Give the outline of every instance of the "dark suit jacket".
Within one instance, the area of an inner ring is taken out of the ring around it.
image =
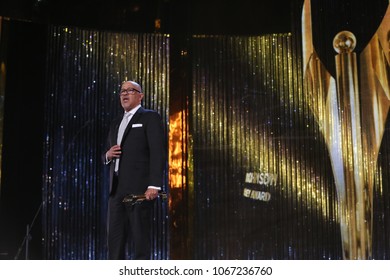
[[[118,186],[117,190],[124,195],[129,194],[144,194],[148,186],[162,187],[163,181],[163,175],[166,158],[166,154],[164,132],[160,115],[157,112],[140,107],[131,119],[124,133],[121,144],[121,149],[122,153],[120,158],[119,169]],[[111,123],[107,144],[107,150],[111,147],[116,144],[118,131],[123,115],[121,115]],[[110,195],[113,190],[113,181],[115,161],[111,161],[110,166]]]

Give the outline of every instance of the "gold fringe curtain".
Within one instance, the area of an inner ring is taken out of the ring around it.
[[[325,144],[314,118],[302,95],[299,60],[295,58],[290,34],[273,34],[255,37],[198,36],[193,39],[193,96],[192,129],[194,161],[195,228],[194,237],[195,258],[200,259],[338,259],[341,253],[340,233],[337,221],[337,204],[332,172]]]
[[[325,112],[325,104],[320,98],[307,96],[303,89],[301,53],[291,34],[271,34],[256,37],[194,36],[192,57],[193,81],[191,123],[191,136],[193,140],[194,232],[191,237],[194,245],[194,258],[199,259],[343,259],[335,180],[329,153],[316,112]],[[374,187],[373,244],[373,259],[388,259],[390,255],[388,243],[390,234],[389,221],[390,217],[389,196],[389,122],[388,118],[378,158]]]

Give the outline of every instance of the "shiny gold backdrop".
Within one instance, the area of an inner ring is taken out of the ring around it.
[[[387,115],[390,107],[389,82],[389,56],[388,33],[390,26],[390,12],[388,1],[377,1],[374,9],[368,4],[353,2],[349,7],[353,12],[348,16],[342,12],[348,5],[348,1],[331,6],[315,1],[306,0],[303,7],[302,18],[302,34],[304,81],[305,95],[325,139],[329,152],[337,190],[339,217],[342,239],[344,259],[373,259],[372,246],[374,178],[377,174],[377,159],[386,127]],[[325,17],[316,13],[321,6],[324,14],[334,11],[340,15],[338,24],[322,24],[319,28],[324,28],[331,36],[319,43],[316,22]],[[367,21],[369,15],[371,19]]]
[[[191,122],[191,135],[193,140],[194,230],[193,234],[194,258],[199,259],[342,259],[342,253],[336,189],[329,154],[324,137],[312,109],[313,101],[303,93],[301,55],[290,34],[274,34],[256,37],[194,36],[193,41],[193,82]],[[374,206],[377,210],[374,215],[374,241],[375,247],[374,258],[389,258],[388,241],[389,237],[388,174],[389,164],[388,134],[383,141],[380,155],[383,160],[378,163],[380,171],[376,174]],[[324,110],[320,103],[316,103],[320,112]]]

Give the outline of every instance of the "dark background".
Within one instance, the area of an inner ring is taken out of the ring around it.
[[[119,30],[134,32],[155,32],[155,19],[161,19],[161,32],[170,33],[178,30],[195,34],[254,34],[290,32],[290,0],[269,1],[249,0],[229,1],[217,0],[102,0],[2,0],[0,4],[0,15],[38,22],[44,22],[102,29]]]
[[[0,259],[25,259],[25,251],[18,252],[19,248],[24,249],[22,245],[27,228],[27,224],[32,225],[30,253],[31,258],[41,258],[41,244],[40,239],[41,235],[40,206],[42,199],[41,191],[42,187],[42,170],[44,107],[44,84],[46,48],[46,29],[42,26],[19,21],[9,24],[4,24],[2,30],[2,40],[6,37],[7,44],[2,44],[2,54],[7,53],[2,59],[7,64],[7,74],[5,86],[4,113],[2,164],[0,203]],[[39,217],[34,225],[31,224],[35,216]]]

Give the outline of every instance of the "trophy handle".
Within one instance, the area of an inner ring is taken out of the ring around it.
[[[132,194],[130,194],[125,196],[122,202],[129,206],[132,206],[136,204],[141,203],[146,200],[146,198],[145,194],[136,195]],[[159,192],[158,197],[164,201],[168,198],[166,197],[168,197],[166,192]]]

